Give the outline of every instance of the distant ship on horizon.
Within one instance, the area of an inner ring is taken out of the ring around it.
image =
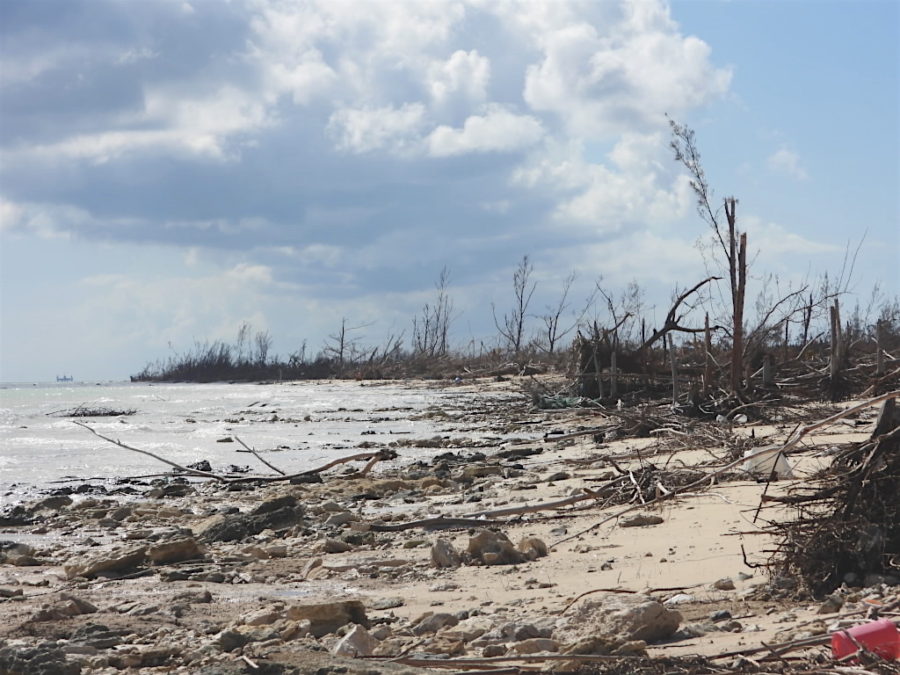
[[[57,375],[56,377],[56,381],[59,382],[71,382],[74,380],[73,376],[69,375],[65,375],[61,376]]]

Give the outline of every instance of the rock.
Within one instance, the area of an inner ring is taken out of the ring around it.
[[[327,538],[324,543],[323,549],[325,553],[341,553],[353,550],[353,546],[346,542],[331,538]]]
[[[31,560],[34,560],[35,552],[33,548],[26,544],[9,541],[0,541],[0,563],[4,563],[19,566],[29,566]]]
[[[359,519],[359,518],[349,511],[344,511],[329,515],[324,524],[327,526],[340,526]]]
[[[559,652],[559,643],[553,639],[547,638],[531,638],[516,643],[511,646],[509,651],[513,653],[522,655],[533,654],[540,652]]]
[[[73,501],[70,497],[63,495],[58,495],[45,498],[31,505],[28,510],[32,514],[49,511],[53,512],[72,505]]]
[[[69,580],[79,576],[88,578],[92,578],[106,572],[119,572],[132,569],[145,561],[147,550],[146,545],[136,548],[120,549],[94,556],[87,557],[79,561],[63,566]]]
[[[712,585],[714,589],[724,591],[728,591],[735,590],[735,585],[732,579],[728,577],[717,580]]]
[[[34,614],[31,620],[37,622],[59,620],[75,616],[97,612],[97,607],[91,603],[75,596],[63,594],[61,597],[61,602],[51,606],[44,607]]]
[[[220,648],[224,652],[229,652],[244,646],[250,642],[249,637],[237,631],[231,630],[224,630],[215,636],[214,641]]]
[[[67,661],[65,652],[57,646],[55,642],[46,642],[33,646],[8,646],[0,641],[0,673],[20,674],[61,675],[79,675],[83,670],[78,663]]]
[[[404,599],[400,597],[392,597],[390,598],[384,598],[376,599],[372,604],[372,609],[377,610],[385,610],[403,606],[405,603]]]
[[[171,540],[154,545],[148,548],[147,555],[154,564],[163,564],[188,560],[195,559],[203,557],[203,552],[194,538],[190,537]]]
[[[718,610],[710,613],[709,617],[711,621],[716,622],[727,620],[732,618],[732,613],[728,610]]]
[[[650,514],[636,514],[622,519],[619,523],[620,527],[636,527],[660,524],[664,522],[663,518],[659,516]]]
[[[650,643],[670,638],[677,630],[683,618],[678,611],[670,610],[661,603],[646,596],[640,595],[621,596],[617,595],[610,595],[602,598],[585,601],[569,616],[564,624],[557,629],[554,637],[568,641],[584,639],[607,639],[615,635],[623,641],[641,640]]]
[[[460,555],[449,541],[442,538],[438,538],[433,545],[431,549],[431,560],[433,565],[438,568],[452,568],[459,567],[461,563]]]
[[[691,594],[680,593],[672,596],[665,600],[664,603],[667,606],[673,606],[683,604],[688,604],[693,602],[697,599]]]
[[[277,531],[291,527],[302,521],[303,513],[302,505],[298,503],[296,497],[289,495],[266,501],[249,514],[241,514],[219,517],[201,529],[199,533],[202,539],[207,542],[220,541],[237,541],[258,534],[264,530],[269,529]]]
[[[436,613],[427,615],[414,625],[412,629],[413,634],[420,636],[429,633],[434,633],[447,626],[454,627],[460,622],[453,614],[445,613]]]
[[[251,613],[241,618],[241,624],[252,626],[271,625],[278,621],[281,617],[281,611],[271,608],[264,608]]]
[[[844,603],[844,599],[839,594],[835,593],[827,597],[823,603],[817,608],[817,614],[826,614],[839,612]]]
[[[517,564],[525,561],[527,557],[514,547],[508,537],[503,533],[482,529],[477,532],[468,542],[468,553],[473,559],[478,560],[487,565]]]
[[[503,656],[507,653],[507,649],[504,645],[494,644],[484,646],[482,652],[482,656],[487,658]]]
[[[517,548],[528,560],[533,560],[539,557],[544,557],[548,555],[548,547],[542,540],[536,537],[525,537],[518,543]]]
[[[349,623],[355,623],[367,628],[369,624],[362,602],[353,600],[326,603],[295,605],[289,606],[285,611],[286,618],[295,621],[310,620],[310,633],[317,638],[332,632]]]
[[[332,650],[332,654],[353,657],[365,657],[373,655],[375,649],[378,643],[376,639],[361,625],[354,625],[352,629],[338,642]]]

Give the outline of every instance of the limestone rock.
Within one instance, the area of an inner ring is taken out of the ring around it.
[[[438,538],[433,545],[431,549],[431,560],[433,565],[438,568],[452,568],[459,567],[461,563],[460,555],[449,541],[442,538]]]
[[[106,572],[118,572],[131,569],[143,563],[146,557],[147,547],[142,547],[115,550],[86,558],[63,567],[69,580],[79,576],[91,578]]]
[[[518,564],[526,560],[525,555],[516,549],[505,534],[483,529],[470,538],[467,549],[469,554],[473,559],[481,562],[486,565]]]
[[[527,559],[533,560],[539,557],[544,557],[548,555],[548,548],[544,541],[536,537],[525,537],[518,543],[517,548]]]
[[[419,636],[429,633],[434,633],[448,626],[453,627],[459,623],[459,619],[452,614],[446,613],[435,613],[427,615],[413,626],[412,631],[414,634]]]
[[[202,550],[194,538],[190,537],[186,537],[167,541],[149,547],[147,551],[147,555],[154,564],[163,564],[200,558],[204,555]]]
[[[349,623],[354,623],[365,627],[369,625],[364,606],[360,601],[353,600],[326,603],[291,605],[285,611],[286,618],[295,621],[309,620],[310,624],[309,630],[312,635],[317,638],[332,632]]]
[[[521,655],[534,654],[540,652],[559,652],[559,642],[549,638],[539,638],[532,638],[521,641],[514,644],[510,647],[510,652]]]
[[[332,650],[332,654],[353,657],[364,657],[373,655],[374,651],[378,644],[377,640],[362,626],[357,624],[338,642]]]
[[[676,632],[682,620],[681,614],[677,611],[669,609],[661,603],[646,596],[640,595],[621,596],[617,595],[610,595],[602,598],[585,601],[566,620],[557,630],[553,637],[571,642],[583,639],[601,639],[608,642],[612,639],[618,638],[619,642],[641,640],[650,643],[669,638]],[[574,653],[612,653],[608,652],[571,652]],[[620,645],[604,647],[611,650]]]
[[[91,603],[75,596],[63,594],[60,602],[54,605],[45,607],[38,611],[31,619],[36,622],[60,620],[70,617],[97,612],[97,607]]]

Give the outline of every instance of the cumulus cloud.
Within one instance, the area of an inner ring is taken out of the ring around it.
[[[456,95],[460,95],[471,101],[481,101],[485,99],[490,78],[490,60],[480,54],[475,48],[469,51],[457,50],[445,61],[435,62],[428,71],[430,94],[436,103],[441,104]]]
[[[776,173],[788,176],[798,180],[804,181],[809,179],[807,171],[802,166],[799,156],[794,152],[786,148],[782,147],[771,155],[767,160],[767,164],[770,170]]]
[[[482,152],[506,152],[526,148],[538,142],[544,133],[541,123],[536,118],[526,115],[517,115],[503,107],[498,105],[489,105],[482,114],[468,117],[461,129],[454,129],[443,125],[436,128],[427,138],[428,149],[431,156],[440,157]]]
[[[402,154],[414,151],[419,143],[420,132],[425,122],[425,108],[421,103],[404,104],[399,107],[387,106],[379,108],[364,108],[358,109],[346,108],[335,111],[329,119],[328,130],[334,139],[338,149],[347,152],[359,154],[384,150],[391,153]]]

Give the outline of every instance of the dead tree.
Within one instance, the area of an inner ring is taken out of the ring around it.
[[[492,303],[492,312],[495,325],[507,344],[507,348],[517,356],[521,352],[524,342],[525,332],[525,323],[528,307],[536,287],[536,282],[531,282],[531,275],[533,271],[533,266],[526,254],[520,262],[513,275],[514,305],[511,311],[503,316],[502,322],[497,318],[495,309]]]
[[[712,205],[712,195],[702,167],[700,155],[695,143],[694,131],[669,119],[673,137],[671,147],[674,151],[676,160],[683,164],[691,176],[690,184],[696,195],[698,213],[711,228],[725,258],[729,273],[732,327],[732,349],[730,375],[731,393],[738,394],[742,389],[743,361],[743,323],[747,270],[747,235],[736,230],[736,200],[733,196],[723,199],[727,228],[723,227]]]

